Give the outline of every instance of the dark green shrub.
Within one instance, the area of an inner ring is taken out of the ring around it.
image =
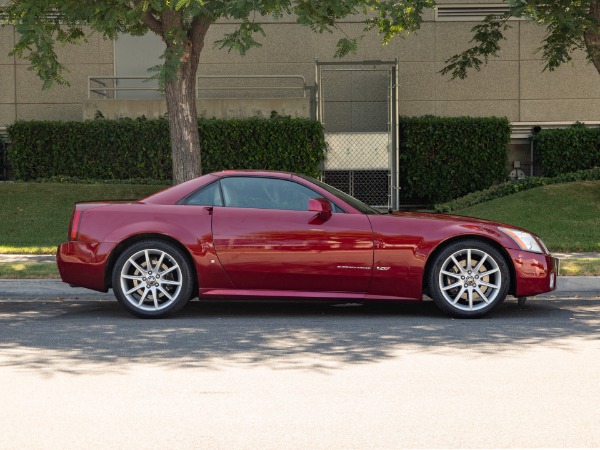
[[[277,117],[270,119],[240,119],[226,120],[208,119],[199,121],[199,130],[202,147],[202,163],[204,173],[227,169],[256,169],[279,170],[302,173],[313,176],[319,176],[320,165],[324,157],[326,148],[322,124],[308,119],[295,119],[284,117]]]
[[[543,129],[537,134],[532,137],[535,143],[538,154],[541,161],[542,169],[545,176],[552,177],[557,175],[600,166],[600,128],[587,128],[581,124],[576,124],[566,129]]]
[[[7,129],[13,143],[9,155],[16,178],[22,180],[57,177],[69,177],[85,179],[143,179],[170,180],[172,176],[172,163],[167,120],[124,119],[115,121],[107,120],[97,120],[81,122],[16,122]],[[326,148],[321,124],[312,120],[277,117],[272,119],[225,120],[210,119],[199,119],[203,173],[226,169],[259,169],[292,171],[316,176]]]
[[[426,116],[422,117],[400,117],[400,176],[402,188],[413,198],[421,199],[430,204],[447,201],[475,191],[481,190],[507,178],[508,172],[508,154],[507,145],[510,140],[510,124],[506,118],[472,118],[468,117],[448,118]]]
[[[16,178],[20,180],[31,180],[61,176],[81,178],[106,179],[152,178],[157,179],[169,179],[171,175],[171,165],[168,124],[165,120],[135,120],[125,119],[116,121],[102,120],[79,122],[19,121],[8,127],[8,132],[13,144],[9,152],[9,156]]]
[[[7,168],[6,165],[7,157],[6,153],[7,145],[5,136],[2,134],[0,134],[0,180],[5,179],[6,177]]]

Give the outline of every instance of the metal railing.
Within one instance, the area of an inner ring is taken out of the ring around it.
[[[196,99],[212,97],[201,97],[201,92],[218,92],[223,93],[245,91],[256,91],[289,93],[295,91],[298,95],[286,95],[286,97],[306,97],[307,87],[305,78],[300,75],[198,75],[196,86]],[[150,84],[148,77],[138,76],[88,76],[88,98],[91,99],[93,94],[106,99],[115,99],[119,97],[118,93],[137,92],[144,91],[159,94],[160,91],[156,83]],[[210,86],[201,85],[202,80],[214,81]],[[225,85],[217,83],[224,80],[235,80]],[[253,80],[259,82],[248,86],[248,80]],[[267,80],[269,84],[260,84]],[[232,98],[226,96],[216,98]]]
[[[149,83],[147,77],[137,76],[123,76],[119,77],[109,76],[88,76],[88,98],[91,99],[93,93],[107,99],[113,99],[118,98],[116,94],[121,92],[146,91],[159,93],[160,91],[157,85],[138,86],[133,86],[119,85],[119,82],[126,81],[138,81],[140,85],[144,83]]]

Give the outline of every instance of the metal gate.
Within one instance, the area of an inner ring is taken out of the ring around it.
[[[316,62],[317,109],[317,118],[324,126],[328,150],[323,169],[323,181],[353,196],[374,207],[383,209],[398,208],[397,132],[398,127],[397,110],[398,101],[397,90],[398,65],[397,61],[332,62]]]

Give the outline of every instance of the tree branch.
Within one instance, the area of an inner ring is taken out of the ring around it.
[[[163,28],[162,24],[151,12],[147,11],[142,16],[142,20],[148,27],[152,31],[158,35],[163,36]]]
[[[190,28],[188,31],[188,39],[191,44],[191,60],[193,73],[196,73],[198,67],[200,55],[204,46],[204,40],[207,32],[212,22],[208,16],[197,16],[192,20]]]
[[[471,31],[476,34],[470,42],[476,44],[471,47],[445,61],[447,65],[438,72],[444,75],[450,73],[452,79],[458,78],[462,79],[466,78],[469,69],[474,69],[479,72],[482,65],[487,64],[489,58],[498,56],[500,48],[499,42],[505,39],[503,33],[510,26],[506,23],[510,17],[510,13],[498,17],[491,15],[486,17],[483,23],[475,26]]]
[[[142,11],[141,21],[152,31],[161,37],[163,35],[164,31],[162,22],[158,19],[152,14],[151,10]],[[133,0],[133,4],[134,4],[136,8],[140,6],[143,0]]]
[[[600,72],[600,0],[592,0],[591,2],[589,11],[590,19],[592,23],[584,33],[584,39],[589,59],[594,65],[598,72]]]
[[[204,42],[204,38],[212,22],[208,16],[197,16],[192,19],[191,26],[188,32],[188,37],[193,43],[197,43]]]

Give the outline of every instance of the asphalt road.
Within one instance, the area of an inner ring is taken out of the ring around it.
[[[508,300],[489,318],[478,320],[454,320],[443,316],[431,303],[340,307],[317,304],[203,304],[193,301],[181,314],[166,320],[150,321],[131,318],[112,300],[105,298],[77,299],[0,299],[0,448],[155,448],[296,449],[589,447],[600,447],[600,297],[530,300],[523,308]]]

